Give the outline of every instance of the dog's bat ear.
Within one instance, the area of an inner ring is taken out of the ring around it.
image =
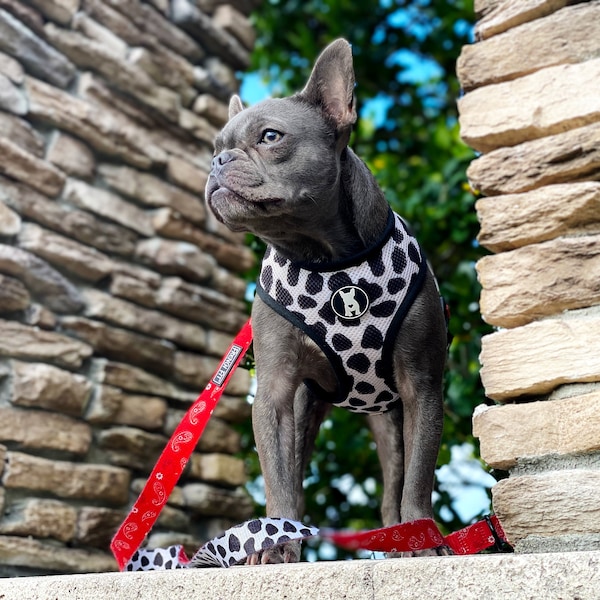
[[[311,103],[322,108],[329,117],[333,119],[340,130],[348,128],[357,120],[354,97],[354,88],[355,82],[350,43],[343,39],[338,39],[326,47],[316,61],[309,79],[305,87],[300,94]]]
[[[240,112],[245,109],[240,97],[237,95],[233,95],[230,100],[229,107],[229,121]]]

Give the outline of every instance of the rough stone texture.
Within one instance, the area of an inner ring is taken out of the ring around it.
[[[30,304],[30,296],[25,286],[19,280],[6,276],[0,274],[0,313],[3,314],[26,309]]]
[[[10,536],[0,536],[0,560],[3,565],[15,567],[22,567],[31,570],[32,566],[37,573],[59,572],[80,573],[104,573],[117,570],[117,565],[112,555],[104,553],[80,549],[69,549],[49,543],[39,541],[33,538]],[[31,588],[32,583],[30,579],[28,583],[29,591],[24,594],[36,593]],[[61,591],[59,597],[65,597]],[[97,588],[94,593],[98,594]]]
[[[5,236],[12,236],[17,234],[21,227],[21,220],[18,215],[4,204],[0,201],[0,235]]]
[[[521,457],[541,457],[553,454],[582,454],[600,451],[600,442],[597,433],[600,423],[600,390],[572,398],[488,407],[481,407],[476,410],[473,420],[473,433],[480,441],[481,458],[491,467],[506,470],[515,467]]]
[[[16,144],[6,139],[0,137],[0,153],[3,157],[0,167],[0,173],[26,183],[37,190],[52,197],[59,194],[65,184],[65,176],[52,165],[29,153]]]
[[[14,360],[10,362],[12,370],[12,387],[11,402],[19,406],[41,408],[77,416],[81,416],[88,402],[92,388],[91,383],[82,375],[72,373],[45,363],[33,363]]]
[[[38,360],[47,361],[68,368],[77,368],[81,366],[83,360],[89,357],[93,351],[88,345],[61,334],[39,330],[16,322],[0,319],[0,355],[30,360]]]
[[[482,364],[481,377],[487,395],[495,400],[503,401],[520,396],[545,393],[564,383],[600,381],[600,354],[589,350],[597,346],[597,341],[600,337],[600,313],[582,310],[557,318],[534,322],[514,329],[499,331],[486,336],[482,340],[482,350],[480,358]]]
[[[39,538],[52,538],[64,542],[72,540],[74,536],[77,517],[77,509],[62,501],[43,499],[29,499],[24,501],[16,502],[10,506],[9,517],[0,522],[0,534],[5,535],[32,536]]]
[[[477,239],[482,245],[495,253],[564,236],[576,236],[588,233],[600,233],[600,182],[582,182],[580,183],[560,184],[543,187],[523,194],[514,194],[480,199],[475,203],[481,228]]]
[[[8,12],[0,8],[0,50],[16,58],[24,65],[28,72],[61,88],[66,88],[75,75],[75,69],[72,63],[63,55],[36,35],[20,21]]]
[[[477,39],[485,39],[519,25],[547,16],[567,5],[570,0],[531,0],[524,2],[517,0],[505,0],[497,2],[493,2],[491,6],[486,6],[485,15],[476,25],[475,32]],[[481,12],[476,6],[476,12]]]
[[[189,465],[189,477],[217,484],[223,484],[233,486],[243,485],[246,480],[245,468],[243,460],[224,454],[202,454],[194,453],[191,457]]]
[[[467,90],[507,80],[511,80],[547,67],[585,61],[598,55],[597,39],[600,35],[600,4],[596,2],[586,2],[572,6],[568,6],[544,18],[533,20],[486,40],[464,46],[457,63],[457,72],[462,88]],[[535,39],[544,40],[540,45],[531,42]]]
[[[513,327],[568,310],[600,304],[600,235],[558,238],[480,259],[477,264],[478,277],[483,287],[480,300],[481,313],[485,321],[495,326]],[[523,278],[514,276],[516,272],[528,274]]]
[[[95,170],[95,159],[93,154],[86,144],[66,134],[57,133],[53,138],[48,148],[47,156],[47,160],[69,175],[80,179],[89,180],[93,178]]]
[[[142,235],[149,236],[153,235],[153,229],[149,215],[132,204],[125,201],[115,194],[91,186],[81,181],[69,180],[65,192],[65,198],[76,206],[94,213],[102,217],[118,223]]]
[[[531,535],[550,537],[567,532],[571,534],[600,534],[600,503],[598,502],[597,491],[600,484],[600,470],[576,469],[569,469],[504,479],[496,485],[492,491],[494,508],[511,543],[515,543]]]
[[[7,463],[2,479],[3,485],[7,488],[23,488],[33,491],[42,491],[50,493],[61,498],[94,499],[117,505],[124,504],[128,498],[130,475],[128,470],[106,465],[83,464],[45,459],[18,452],[8,451],[7,456]]]
[[[17,442],[21,449],[46,450],[54,450],[76,454],[85,454],[89,449],[91,443],[92,435],[90,427],[84,423],[66,415],[48,413],[47,411],[31,410],[0,406],[0,442]]]
[[[208,379],[246,317],[244,268],[255,264],[241,234],[232,233],[206,213],[204,189],[211,166],[213,138],[226,119],[228,97],[239,89],[235,64],[247,61],[253,36],[247,15],[255,0],[203,1],[202,40],[174,23],[169,0],[0,0],[0,295],[0,443],[0,523],[0,577],[113,569],[116,565],[108,553],[108,543],[139,489],[130,479],[144,480],[177,423],[205,385],[189,369],[202,366]],[[213,495],[234,503],[245,477],[241,461],[232,455],[240,450],[241,435],[230,425],[249,418],[249,376],[241,374],[221,400],[183,480],[211,483]],[[187,505],[180,487],[154,529],[152,539],[197,544],[235,523],[214,507],[210,517],[201,517]]]
[[[114,223],[108,223],[100,220],[88,212],[64,206],[48,199],[27,186],[11,182],[5,178],[0,178],[1,192],[5,197],[5,201],[21,215],[59,233],[105,252],[128,256],[133,254],[138,237],[135,232]],[[113,263],[112,268],[116,270],[117,266]]]
[[[116,325],[141,332],[151,336],[170,340],[182,347],[199,350],[203,350],[206,346],[206,331],[196,325],[173,318],[157,311],[152,311],[139,307],[134,304],[95,290],[87,290],[84,295],[87,305],[85,313],[87,316],[107,321]]]
[[[184,500],[186,504],[192,511],[203,515],[212,516],[217,516],[222,515],[240,521],[246,520],[253,515],[253,506],[251,498],[246,491],[239,488],[232,490],[227,490],[201,483],[192,483],[186,485],[182,488]]]
[[[467,175],[473,188],[487,195],[508,194],[524,192],[546,185],[597,178],[600,171],[600,122],[587,126],[543,138],[525,142],[516,146],[494,150],[472,161],[467,170]]]
[[[600,80],[600,58],[580,63],[550,67],[510,82],[488,85],[468,93],[458,101],[460,117],[461,137],[470,146],[481,152],[488,152],[499,147],[513,146],[526,141],[545,137],[592,123],[600,120],[600,96],[589,82]],[[574,89],[578,90],[578,94],[573,94]]]
[[[116,424],[129,425],[149,430],[159,429],[164,425],[167,409],[167,401],[153,396],[144,396],[127,394],[117,387],[104,385],[97,388],[85,416],[88,422],[96,424]]]
[[[59,266],[78,277],[88,281],[95,282],[109,275],[114,267],[111,259],[92,247],[85,246],[66,237],[53,233],[34,224],[27,224],[22,227],[18,237],[20,247],[39,256],[55,266]]]

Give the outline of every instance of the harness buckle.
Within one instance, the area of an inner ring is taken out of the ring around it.
[[[505,553],[513,553],[514,550],[510,544],[501,536],[499,534],[495,527],[490,515],[485,515],[485,521],[489,528],[491,532],[495,542],[494,547],[498,552]]]

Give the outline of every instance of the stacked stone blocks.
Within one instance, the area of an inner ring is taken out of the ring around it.
[[[600,2],[481,0],[475,2],[480,19],[476,27],[477,42],[464,48],[458,62],[458,75],[466,93],[459,103],[462,138],[482,155],[472,162],[467,173],[472,186],[484,195],[476,204],[481,227],[479,242],[493,253],[479,261],[477,269],[482,288],[480,308],[484,319],[498,330],[482,339],[481,376],[488,396],[499,404],[478,409],[474,417],[474,433],[480,440],[482,458],[492,467],[511,474],[493,488],[493,505],[517,551],[600,549],[600,14]]]
[[[228,231],[208,215],[203,204],[204,187],[211,161],[213,136],[227,119],[227,99],[238,87],[235,71],[247,67],[254,37],[247,15],[255,4],[249,0],[147,0],[0,0],[0,575],[114,570],[116,566],[107,545],[185,410],[204,387],[246,316],[244,272],[255,263],[241,236]],[[234,424],[248,417],[249,372],[238,369],[148,543],[155,545],[183,542],[189,550],[252,513],[251,501],[244,490],[244,464],[235,455],[241,444]]]

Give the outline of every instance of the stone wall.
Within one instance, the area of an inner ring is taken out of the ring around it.
[[[517,551],[600,549],[600,2],[489,0],[475,0],[480,19],[476,27],[477,42],[463,49],[457,69],[465,94],[459,103],[462,138],[481,154],[467,169],[471,185],[485,196],[476,203],[481,226],[479,242],[495,254],[484,257],[476,266],[482,286],[481,307],[483,318],[498,329],[483,339],[481,376],[488,396],[499,404],[478,409],[474,417],[474,433],[480,439],[482,457],[493,467],[511,473],[493,488],[493,505]]]
[[[254,34],[247,18],[255,0],[29,0],[0,0],[0,515],[0,575],[111,570],[116,567],[107,545],[181,416],[207,382],[234,335],[246,319],[244,271],[253,265],[253,256],[239,236],[230,233],[208,216],[203,204],[204,187],[212,155],[212,139],[227,117],[226,99],[238,88],[235,71],[247,67]],[[190,549],[251,513],[242,461],[234,456],[241,442],[233,424],[248,417],[249,372],[239,369],[149,540],[154,546],[183,541]]]

